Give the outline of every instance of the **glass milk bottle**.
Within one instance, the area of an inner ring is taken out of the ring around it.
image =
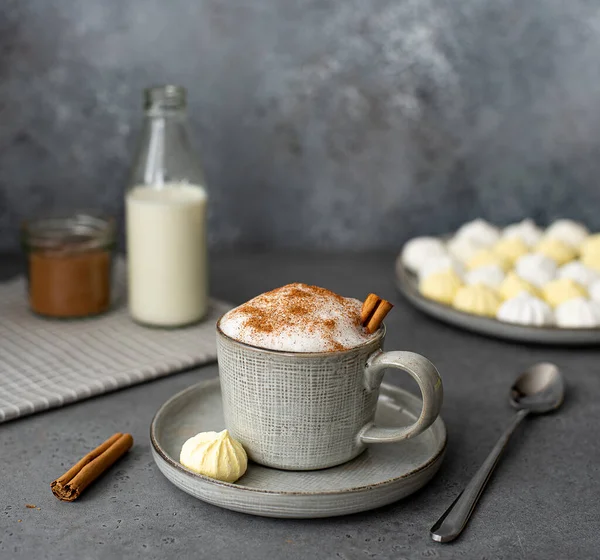
[[[188,139],[186,107],[186,91],[183,87],[169,85],[145,89],[145,119],[139,150],[133,167],[130,184],[126,194],[126,226],[128,261],[129,313],[134,320],[145,325],[160,327],[177,327],[197,322],[205,315],[208,303],[206,217],[207,196],[201,164],[192,150]]]

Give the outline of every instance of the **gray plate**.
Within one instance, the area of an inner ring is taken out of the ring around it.
[[[161,471],[176,486],[193,496],[210,503],[229,509],[262,516],[288,518],[315,518],[348,514],[376,508],[396,501],[418,490],[430,480],[440,467],[446,446],[446,429],[441,417],[419,437],[400,443],[372,445],[356,459],[342,465],[318,471],[282,471],[250,463],[246,474],[235,484],[225,483],[197,474],[182,466],[178,461],[181,446],[190,437],[201,431],[221,431],[224,427],[219,379],[212,379],[184,390],[167,401],[158,411],[151,424],[151,440],[154,460]],[[379,425],[399,426],[413,423],[420,412],[422,403],[420,399],[398,388],[383,383],[381,388],[376,420]]]
[[[495,319],[482,317],[462,312],[451,307],[428,299],[421,295],[418,289],[418,280],[416,276],[405,268],[398,259],[395,266],[396,285],[402,293],[413,305],[427,314],[448,323],[474,332],[499,338],[522,342],[527,342],[551,345],[567,345],[576,346],[600,344],[600,329],[570,329],[554,327],[529,327],[502,322]]]

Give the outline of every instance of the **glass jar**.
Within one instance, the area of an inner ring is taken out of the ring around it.
[[[128,294],[130,315],[136,321],[145,325],[161,327],[178,327],[199,321],[206,314],[208,301],[206,219],[207,194],[201,166],[191,147],[187,130],[186,91],[183,87],[169,85],[145,89],[145,119],[139,148],[126,197],[126,226],[128,261]]]
[[[110,309],[112,257],[115,245],[115,223],[113,219],[87,214],[77,214],[71,216],[42,218],[24,222],[21,231],[21,239],[26,258],[29,304],[34,313],[50,317],[63,318],[86,317],[102,313]]]

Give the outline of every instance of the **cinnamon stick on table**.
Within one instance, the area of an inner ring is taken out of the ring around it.
[[[133,444],[133,437],[129,434],[116,433],[102,444],[85,456],[63,475],[51,483],[51,490],[57,498],[63,501],[73,501],[78,498],[83,491],[130,449]]]
[[[365,300],[361,312],[361,323],[369,334],[376,332],[385,317],[393,307],[393,304],[381,298],[375,294],[370,293]]]

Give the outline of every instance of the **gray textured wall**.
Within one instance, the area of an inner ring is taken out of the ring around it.
[[[443,232],[478,214],[503,223],[529,214],[544,222],[561,214],[581,219],[600,230],[600,16],[598,0],[461,0],[455,3],[432,0],[56,0],[3,0],[0,9],[0,250],[15,247],[19,219],[50,206],[96,206],[122,215],[122,193],[140,120],[140,89],[156,82],[182,83],[190,89],[193,132],[203,159],[212,195],[212,241],[215,246],[282,246],[336,248],[397,247],[407,236],[424,232]]]

